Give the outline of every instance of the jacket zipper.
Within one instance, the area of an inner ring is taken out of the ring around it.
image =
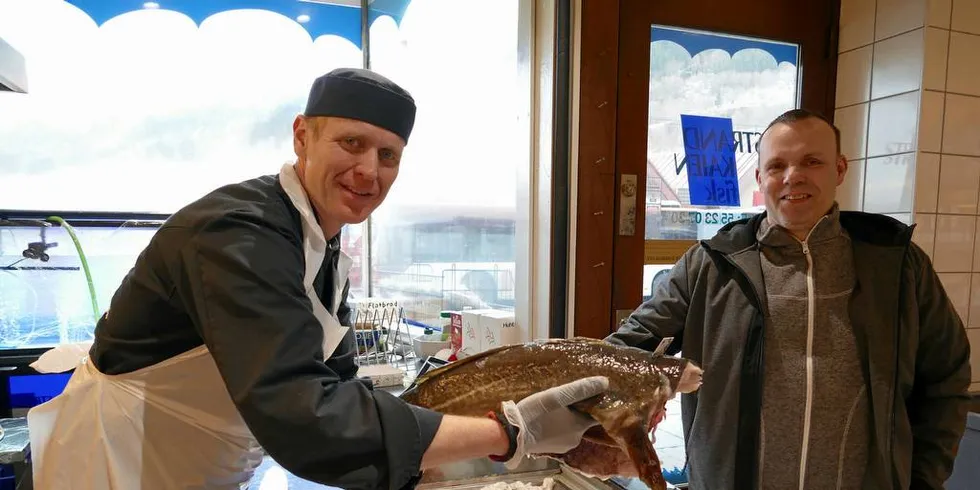
[[[806,396],[801,454],[800,464],[799,485],[799,490],[805,490],[806,473],[808,461],[808,453],[814,392],[814,367],[813,350],[815,315],[815,289],[813,267],[813,260],[808,243],[809,238],[826,216],[818,221],[811,229],[803,241],[801,241],[802,250],[807,262],[806,280],[807,284],[807,333],[806,356]]]
[[[811,419],[813,402],[814,380],[813,344],[815,315],[815,299],[813,271],[813,260],[807,242],[803,241],[802,246],[804,255],[807,261],[807,333],[806,356],[806,397],[799,481],[799,490],[805,490],[805,484],[811,424]]]

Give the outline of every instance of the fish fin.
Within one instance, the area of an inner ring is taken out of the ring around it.
[[[583,438],[598,444],[608,446],[617,446],[617,444],[608,434],[602,425],[600,420],[595,417],[594,413],[597,412],[597,408],[605,395],[599,395],[571,404],[570,408],[576,411],[589,416],[600,422],[600,425],[595,426],[586,431]]]
[[[618,447],[618,445],[615,440],[614,441],[600,424],[591,428],[583,435],[583,439],[592,443],[605,446]]]
[[[659,458],[648,435],[645,423],[640,426],[623,426],[617,431],[610,433],[611,437],[618,442],[621,449],[626,452],[639,474],[639,479],[652,490],[666,490],[666,483]]]
[[[605,394],[601,394],[576,402],[570,405],[571,408],[579,412],[587,415],[591,415],[602,400]]]
[[[575,471],[583,475],[594,478],[605,479],[616,476],[630,478],[638,476],[638,472],[629,457],[618,445],[608,446],[593,443],[584,439],[577,447],[563,454],[548,454],[542,455],[561,462]]]
[[[554,341],[570,343],[578,343],[595,344],[599,344],[606,343],[605,340],[586,337],[574,337],[567,339],[554,339]]]
[[[666,350],[672,342],[674,338],[672,337],[664,337],[661,341],[657,347],[652,354],[656,357],[665,355]]]
[[[640,480],[652,490],[666,490],[666,482],[663,476],[660,461],[654,449],[653,444],[649,437],[649,424],[648,415],[651,411],[648,406],[637,412],[620,407],[615,409],[595,410],[591,414],[602,426],[608,435],[630,459],[639,474]]]

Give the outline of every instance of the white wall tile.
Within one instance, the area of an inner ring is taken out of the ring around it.
[[[948,29],[950,25],[951,6],[953,0],[927,0],[927,25]]]
[[[870,159],[866,160],[864,196],[864,208],[866,212],[887,214],[908,213],[912,211],[912,193],[914,186],[914,152]]]
[[[967,34],[954,32],[950,34],[949,47],[949,61],[947,83],[947,91],[956,93],[980,96],[980,35]]]
[[[917,91],[874,101],[870,104],[869,130],[867,156],[878,156],[911,151],[915,149],[917,138],[917,130],[918,107],[920,95]]]
[[[954,306],[956,311],[966,323],[968,317],[970,297],[970,282],[972,273],[939,273],[938,275],[943,286],[946,292]],[[979,342],[973,345],[980,345]]]
[[[916,213],[914,218],[916,226],[913,232],[913,241],[922,248],[925,253],[933,260],[935,234],[936,218],[936,214]]]
[[[947,94],[947,101],[944,121],[943,140],[943,152],[963,155],[980,156],[980,97]],[[874,129],[875,111],[874,103],[871,109],[871,120],[870,127]]]
[[[937,272],[971,272],[972,268],[974,239],[976,223],[976,216],[946,215],[938,214],[936,225],[936,234],[934,242],[934,264]]]
[[[971,392],[980,392],[980,364],[980,328],[969,328],[967,331],[967,335],[971,349],[970,350],[972,376],[972,381],[976,382],[971,384]],[[962,318],[965,323],[967,318]]]
[[[943,155],[941,161],[939,193],[937,212],[942,213],[967,214],[977,214],[978,194],[980,192],[980,158],[974,158]]]
[[[926,18],[926,0],[878,0],[876,12],[875,41],[923,26]]]
[[[912,213],[889,213],[884,215],[895,219],[901,222],[906,225],[910,225],[913,223],[912,218]]]
[[[875,43],[872,70],[872,81],[871,98],[875,99],[910,91],[920,88],[923,76],[923,28]]]
[[[974,248],[973,271],[976,272],[980,272],[980,247],[978,247],[979,243],[975,243]],[[976,229],[980,231],[980,216],[977,219]],[[980,289],[980,282],[974,282],[974,287]],[[978,317],[977,321],[980,322],[980,317]]]
[[[864,158],[867,132],[867,123],[869,106],[866,102],[861,104],[855,105],[839,109],[835,112],[834,123],[841,132],[841,152],[849,159],[860,159]]]
[[[873,46],[866,46],[858,49],[840,54],[838,60],[838,67],[835,106],[840,107],[868,101],[870,96],[870,87],[872,66],[871,61]]]
[[[852,210],[859,211],[863,210],[863,204],[864,172],[865,160],[849,160],[848,165],[848,169],[843,182],[836,190],[836,199],[839,205],[842,210]]]
[[[940,155],[931,153],[925,153],[919,152],[916,158],[915,171],[916,175],[915,179],[914,208],[914,212],[931,213],[935,213],[937,209],[937,205],[939,189],[940,159]]]
[[[962,31],[980,34],[980,3],[976,0],[953,0],[952,5],[952,18],[951,27],[953,30]]]
[[[945,98],[945,93],[941,92],[927,91],[922,91],[922,99],[920,109],[920,119],[918,125],[919,136],[918,143],[918,148],[923,151],[940,152],[942,147],[943,114]]]
[[[924,50],[924,56],[923,81],[922,86],[924,89],[945,90],[946,82],[947,52],[949,40],[949,31],[933,27],[928,27],[925,31],[924,41],[925,45]]]
[[[839,25],[839,37],[838,46],[839,52],[847,51],[873,43],[875,15],[875,0],[842,0]]]
[[[973,274],[971,282],[971,304],[969,313],[969,317],[967,325],[971,328],[975,328],[980,327],[980,274]],[[980,345],[976,345],[978,349],[980,349]],[[974,366],[979,368],[980,366]]]

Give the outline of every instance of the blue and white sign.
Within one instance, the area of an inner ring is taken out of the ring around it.
[[[730,118],[687,115],[682,114],[681,118],[687,175],[690,193],[690,203],[694,205],[717,206],[740,206],[739,183],[734,147],[733,126]]]

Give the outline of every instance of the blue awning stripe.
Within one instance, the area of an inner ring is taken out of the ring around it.
[[[733,56],[736,52],[746,49],[759,49],[772,55],[777,63],[786,62],[798,66],[798,46],[791,44],[772,41],[756,40],[663,27],[652,27],[651,32],[651,41],[671,41],[685,48],[692,57],[706,50],[713,49],[719,49]]]
[[[300,24],[314,39],[322,35],[335,35],[346,39],[361,49],[361,14],[359,6],[292,0],[154,0],[158,8],[182,13],[199,25],[210,16],[227,11],[243,9],[253,9],[270,11],[295,20],[301,15],[309,16],[309,20]],[[100,26],[107,21],[117,16],[130,12],[144,9],[144,2],[136,0],[65,0],[87,14]],[[369,23],[383,16],[391,17],[399,24],[411,0],[375,0],[370,3],[369,12]]]

